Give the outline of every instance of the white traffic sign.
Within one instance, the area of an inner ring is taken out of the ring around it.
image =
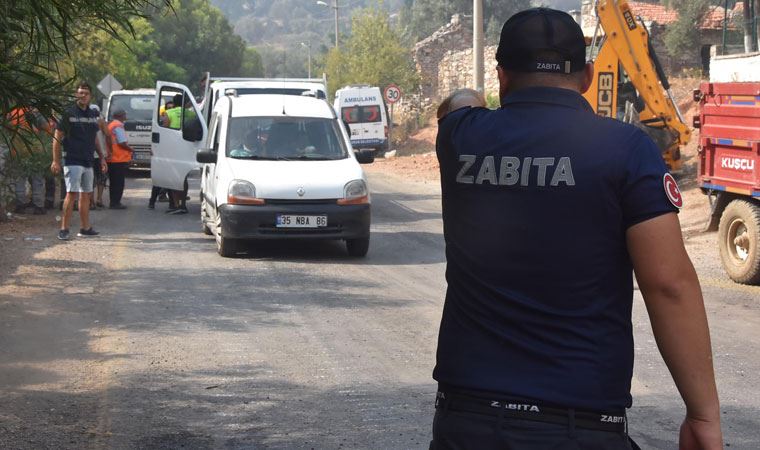
[[[402,95],[400,88],[394,84],[390,84],[385,88],[384,93],[384,98],[387,103],[392,104],[400,100]]]
[[[122,84],[109,73],[97,84],[97,88],[107,97],[109,96],[111,92],[122,89]]]

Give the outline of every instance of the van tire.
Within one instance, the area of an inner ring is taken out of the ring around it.
[[[239,247],[237,240],[223,237],[222,231],[221,216],[217,213],[215,224],[216,225],[215,236],[218,254],[223,257],[235,257]]]
[[[346,239],[346,248],[349,256],[356,257],[364,257],[368,253],[369,245],[369,237],[364,238],[350,239]]]
[[[205,235],[213,235],[213,231],[208,225],[211,221],[208,215],[207,210],[208,205],[203,192],[201,192],[200,199],[201,218],[202,226],[202,230]]]
[[[721,216],[718,232],[718,241],[722,265],[732,280],[744,284],[760,284],[760,205],[746,200],[733,200],[726,207]]]

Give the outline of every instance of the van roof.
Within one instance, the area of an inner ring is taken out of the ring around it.
[[[126,90],[122,90],[113,91],[109,94],[112,95],[148,95],[155,96],[155,89],[147,88],[142,88],[140,89]]]
[[[271,116],[312,117],[328,118],[332,119],[336,117],[332,108],[324,99],[318,99],[313,97],[276,94],[263,94],[252,96],[226,97],[232,104],[232,117]],[[223,105],[225,101],[221,99],[216,106]]]

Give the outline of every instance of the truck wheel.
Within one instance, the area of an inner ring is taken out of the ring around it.
[[[348,254],[353,257],[363,257],[367,254],[369,246],[369,237],[365,237],[367,238],[349,239],[346,240],[346,246]]]
[[[221,218],[217,212],[217,215],[215,223],[216,227],[215,234],[218,254],[223,257],[234,257],[238,250],[238,244],[236,240],[224,237],[222,233],[222,229]]]
[[[746,200],[733,200],[726,207],[721,217],[718,231],[719,247],[722,264],[731,279],[739,283],[748,284],[760,284],[760,206]]]
[[[204,195],[201,191],[200,208],[201,210],[200,215],[202,226],[202,230],[205,235],[213,235],[211,228],[207,225],[210,221],[207,211],[207,203]]]

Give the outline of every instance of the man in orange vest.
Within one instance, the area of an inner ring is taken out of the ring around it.
[[[125,182],[126,174],[129,168],[129,162],[132,160],[133,150],[128,144],[124,126],[124,122],[127,118],[126,110],[120,109],[113,113],[113,119],[108,125],[108,130],[111,137],[111,143],[110,151],[107,157],[109,181],[109,196],[110,200],[109,209],[124,209],[127,207],[121,203]]]
[[[47,120],[36,109],[25,107],[19,107],[12,110],[9,114],[9,121],[13,131],[12,144],[10,155],[11,161],[19,167],[23,166],[24,160],[28,160],[35,154],[46,151],[45,146],[50,144],[45,138],[52,134]],[[43,174],[22,173],[17,175],[15,182],[16,205],[13,212],[23,215],[28,207],[33,207],[33,215],[45,214],[44,203],[44,179]],[[31,200],[26,203],[26,185],[28,180],[30,182],[31,190]]]

